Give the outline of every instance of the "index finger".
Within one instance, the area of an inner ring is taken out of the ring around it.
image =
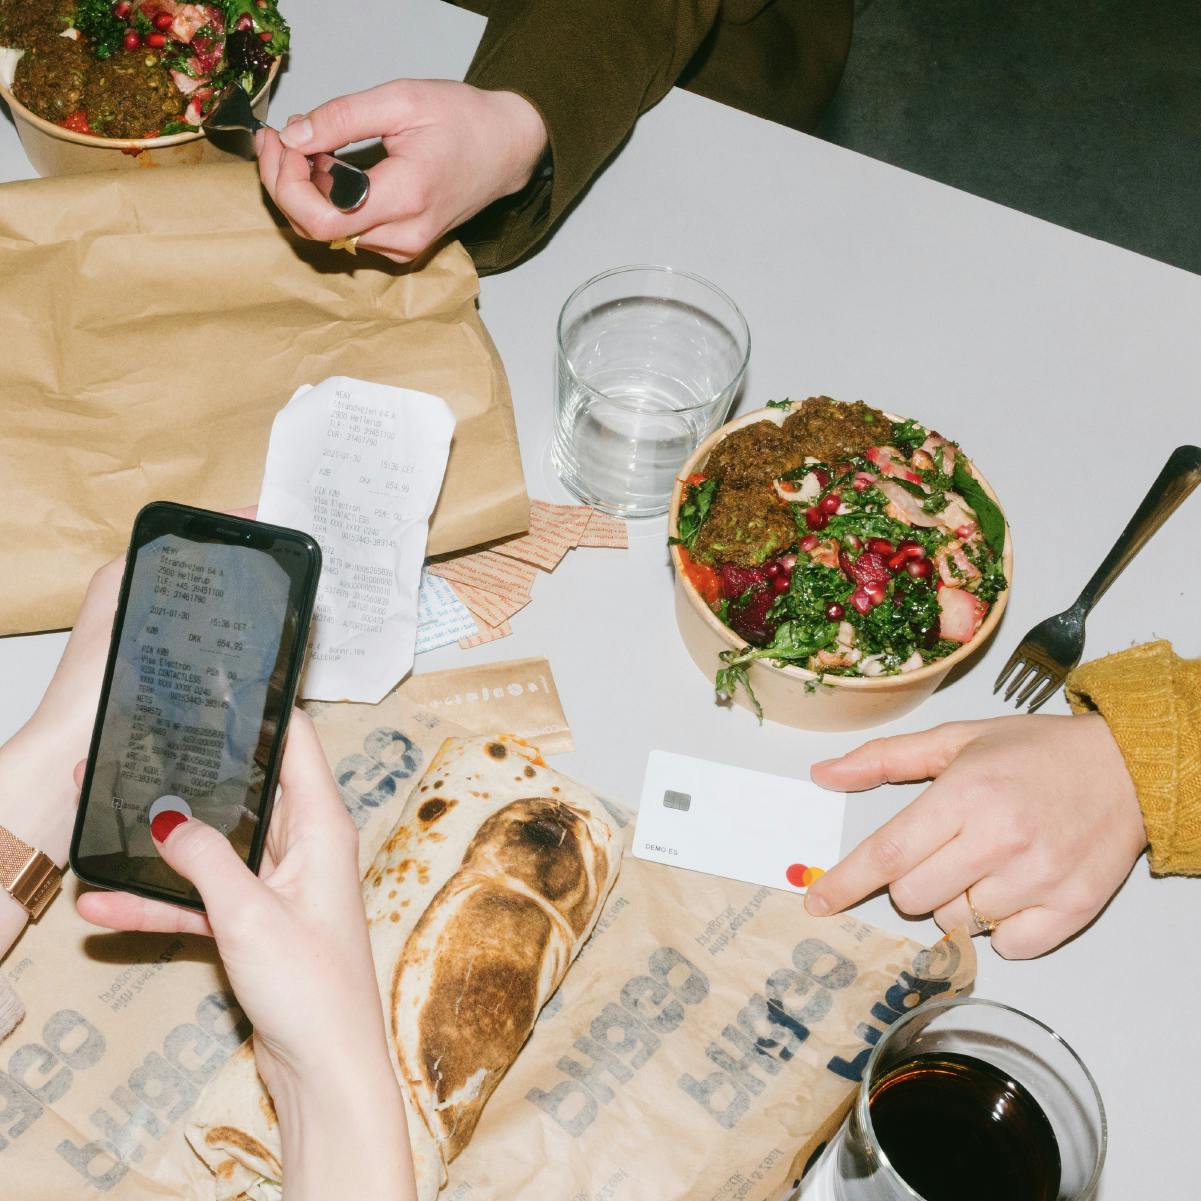
[[[917,733],[873,739],[839,757],[812,764],[811,778],[822,787],[842,791],[861,791],[886,783],[909,782],[937,777],[981,731],[986,722],[951,722]]]
[[[807,911],[816,916],[839,912],[899,879],[954,838],[959,831],[959,821],[954,809],[946,803],[937,782],[898,814],[866,838],[838,864],[823,875],[808,889],[805,902]]]

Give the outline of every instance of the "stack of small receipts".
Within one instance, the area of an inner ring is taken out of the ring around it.
[[[484,550],[429,564],[422,587],[423,603],[429,597],[429,618],[418,629],[418,650],[424,650],[456,641],[467,649],[511,634],[510,619],[530,602],[532,587],[540,572],[553,572],[569,550],[579,547],[627,548],[628,544],[625,522],[586,506],[553,504],[536,500],[531,502],[529,533]],[[472,630],[460,634],[465,617],[471,620]],[[450,592],[459,605],[449,603],[445,593]]]

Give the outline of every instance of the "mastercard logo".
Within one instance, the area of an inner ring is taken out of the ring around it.
[[[797,888],[808,887],[824,874],[824,869],[795,862],[786,869],[786,878],[790,884]]]

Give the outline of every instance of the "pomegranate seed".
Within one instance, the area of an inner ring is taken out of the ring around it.
[[[881,538],[870,538],[867,542],[867,550],[883,556],[887,558],[896,553],[896,549],[891,541]]]
[[[151,32],[146,35],[145,42],[148,47],[155,49],[160,49],[165,47],[167,40],[166,35],[161,32]]]
[[[870,611],[873,606],[872,602],[865,590],[861,589],[856,589],[851,595],[849,599],[852,606],[861,614],[865,615]]]
[[[783,575],[778,575],[774,580],[772,585],[775,593],[778,595],[788,590],[790,586],[790,578]]]
[[[830,621],[840,620],[844,615],[845,611],[844,606],[836,602],[832,602],[825,607],[825,614]]]
[[[841,503],[841,498],[838,493],[832,492],[825,496],[820,503],[820,508],[826,513],[832,515],[836,513]]]
[[[174,18],[170,12],[163,11],[155,14],[152,20],[153,27],[161,32],[170,29]]]
[[[911,540],[903,540],[897,543],[896,549],[898,554],[903,553],[909,558],[920,558],[925,557],[926,551],[924,547],[921,543]]]
[[[122,43],[124,48],[128,51],[133,51],[138,49],[141,45],[141,37],[139,33],[133,29],[129,29],[123,36]]]
[[[915,578],[929,579],[933,572],[933,564],[927,557],[910,559],[907,563],[905,568],[909,575]]]
[[[845,542],[854,549],[861,549],[863,545],[861,539],[854,535],[851,534],[845,537]]]
[[[839,563],[844,573],[849,577],[854,579],[854,564],[849,554],[845,551],[840,551],[839,556]]]
[[[882,584],[873,584],[865,585],[864,590],[870,601],[873,606],[881,604],[884,600],[887,594],[886,587]]]
[[[887,564],[889,570],[895,574],[904,568],[907,562],[909,562],[909,556],[903,552],[899,551],[888,559]]]
[[[780,575],[781,570],[780,563],[773,561],[766,564],[765,568],[767,576],[774,579]]]
[[[819,507],[815,506],[806,510],[806,524],[809,529],[816,531],[824,529],[828,525],[829,519],[828,514]]]
[[[235,28],[240,31],[253,28],[253,20],[249,15],[244,13],[238,20]]]
[[[117,19],[122,20],[126,19],[130,14],[132,6],[129,0],[121,0],[113,6],[113,14]]]
[[[814,550],[818,545],[820,541],[816,534],[810,534],[802,538],[799,544],[801,550],[807,552]]]
[[[955,532],[957,536],[962,539],[968,539],[975,531],[976,527],[974,523],[967,522],[957,528]]]
[[[823,490],[828,486],[830,479],[829,475],[825,470],[818,468],[813,473],[816,477],[820,486]]]
[[[273,34],[269,31],[262,31],[259,35],[260,40],[265,43],[272,41]]]

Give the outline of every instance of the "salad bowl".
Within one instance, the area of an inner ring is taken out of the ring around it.
[[[1013,554],[1011,534],[1006,520],[1000,563],[1007,586],[998,594],[972,637],[953,651],[910,671],[872,676],[829,674],[759,658],[746,664],[745,686],[723,690],[732,703],[761,714],[762,718],[801,729],[820,731],[845,731],[869,728],[899,718],[924,702],[955,668],[974,657],[993,634],[1005,610],[1012,578]],[[751,411],[727,423],[702,442],[677,475],[669,510],[670,553],[674,571],[675,611],[680,634],[692,659],[711,682],[722,664],[721,655],[746,651],[750,645],[718,617],[689,577],[679,536],[679,518],[689,481],[700,475],[713,449],[733,432],[765,419],[782,425],[788,413],[775,406]],[[992,487],[969,460],[970,473],[1004,516]],[[900,422],[904,419],[886,412],[889,421]]]

